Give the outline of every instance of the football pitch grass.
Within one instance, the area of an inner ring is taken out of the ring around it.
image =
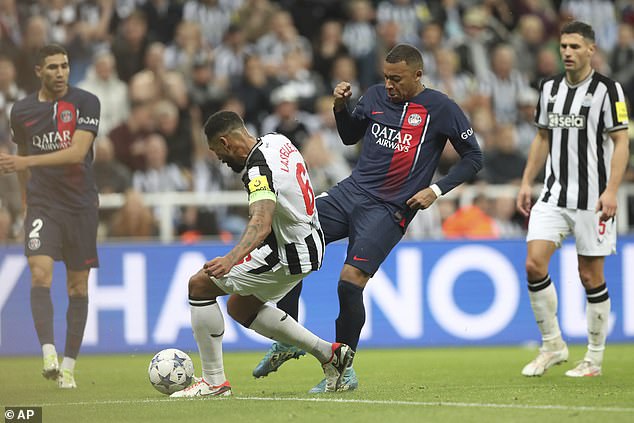
[[[250,373],[265,352],[225,352],[225,371],[233,387],[234,397],[173,400],[154,390],[147,378],[147,367],[153,354],[85,355],[80,357],[76,372],[77,390],[59,390],[54,382],[44,380],[40,374],[41,361],[40,357],[1,357],[0,406],[42,406],[44,423],[101,422],[239,422],[387,422],[564,422],[634,422],[634,344],[608,345],[602,377],[575,379],[565,377],[563,373],[583,357],[585,346],[570,346],[570,362],[550,369],[543,377],[527,378],[520,375],[521,367],[536,356],[537,348],[509,347],[479,347],[360,350],[354,361],[361,387],[352,392],[311,395],[306,392],[323,377],[318,362],[309,356],[285,364],[278,372],[256,381]],[[198,355],[191,353],[192,358],[199,375],[200,363]]]

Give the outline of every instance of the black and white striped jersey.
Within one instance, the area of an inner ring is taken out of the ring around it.
[[[593,71],[585,80],[575,85],[568,84],[563,73],[543,81],[540,88],[540,98],[537,106],[535,120],[538,127],[548,130],[550,149],[546,165],[544,186],[539,200],[561,207],[575,209],[594,210],[600,194],[605,190],[610,173],[610,168],[614,145],[609,136],[610,132],[628,127],[627,109],[623,90],[620,84],[603,75]]]
[[[325,245],[315,205],[315,197],[304,160],[301,154],[288,138],[280,134],[272,133],[261,137],[248,156],[246,164],[246,169],[242,178],[246,189],[249,194],[249,203],[263,199],[271,199],[277,202],[272,224],[272,232],[260,248],[270,249],[270,253],[266,260],[267,265],[251,272],[260,273],[273,269],[278,263],[288,266],[289,274],[307,273],[320,267],[322,262]]]

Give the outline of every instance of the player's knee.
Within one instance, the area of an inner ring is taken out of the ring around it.
[[[539,279],[545,277],[548,272],[548,267],[547,263],[543,263],[530,256],[528,256],[526,260],[525,266],[528,280],[534,281]]]
[[[208,289],[210,282],[208,277],[205,273],[201,271],[192,276],[189,280],[188,287],[188,293],[190,297],[200,298],[204,298],[207,294]]]
[[[598,287],[603,284],[603,279],[604,279],[602,274],[598,274],[591,269],[584,268],[580,266],[578,270],[579,270],[579,276],[582,283],[585,289],[590,289]]]
[[[227,312],[231,318],[243,326],[248,328],[251,324],[257,315],[257,311],[254,311],[244,307],[239,301],[239,297],[232,296],[228,300],[226,304]]]
[[[369,274],[353,266],[345,265],[340,274],[340,279],[347,281],[352,284],[362,289],[364,288],[370,278]]]
[[[31,279],[33,287],[51,287],[52,278],[49,272],[47,272],[44,268],[37,266],[32,266],[30,270],[31,272]]]

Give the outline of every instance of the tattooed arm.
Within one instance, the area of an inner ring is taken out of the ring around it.
[[[227,274],[233,266],[261,244],[271,232],[272,228],[272,223],[276,202],[268,199],[263,199],[251,203],[249,207],[249,214],[250,218],[246,228],[238,244],[224,256],[215,258],[206,263],[203,267],[208,275],[218,278]]]

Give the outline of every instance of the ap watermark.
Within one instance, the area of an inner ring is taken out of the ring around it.
[[[36,423],[42,423],[42,407],[5,407],[4,412],[5,423],[23,422]]]

